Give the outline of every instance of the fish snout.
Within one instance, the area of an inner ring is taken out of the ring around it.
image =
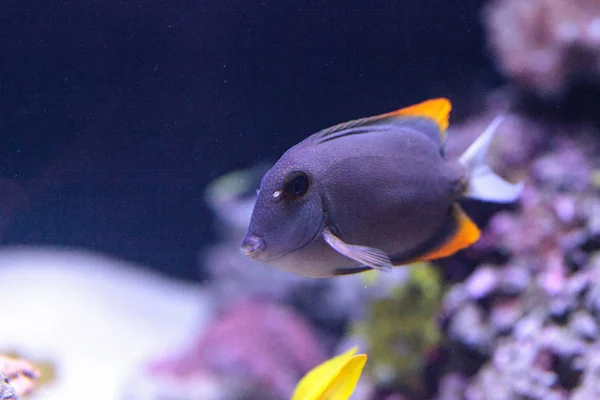
[[[262,239],[256,236],[252,235],[247,235],[243,241],[241,246],[241,250],[245,253],[245,255],[249,257],[254,258],[261,252],[265,249],[265,245]]]

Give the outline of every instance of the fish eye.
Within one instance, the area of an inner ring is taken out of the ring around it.
[[[310,186],[310,182],[308,176],[304,172],[300,171],[293,171],[287,175],[284,184],[284,193],[286,198],[293,199],[297,199],[303,197],[307,193]]]

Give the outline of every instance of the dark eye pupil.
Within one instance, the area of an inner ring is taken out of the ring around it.
[[[301,198],[306,194],[309,189],[310,185],[310,181],[308,177],[304,172],[300,171],[293,171],[287,175],[284,185],[284,196],[280,197],[282,198],[292,199],[290,200]]]
[[[299,197],[303,195],[307,192],[308,188],[308,181],[307,177],[302,175],[295,178],[292,183],[291,189],[292,193],[295,197]]]

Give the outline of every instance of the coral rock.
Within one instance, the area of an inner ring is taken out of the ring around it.
[[[274,393],[276,398],[285,398],[290,396],[297,382],[306,372],[325,359],[325,354],[310,325],[302,318],[286,307],[259,301],[247,301],[237,305],[222,315],[181,355],[156,362],[151,369],[151,376],[184,382],[196,379],[198,375],[205,376],[217,375],[221,379],[254,383],[254,390]]]
[[[517,83],[542,95],[559,95],[572,78],[586,77],[596,81],[600,79],[600,3],[595,0],[495,0],[490,3],[484,14],[489,41],[502,70]]]

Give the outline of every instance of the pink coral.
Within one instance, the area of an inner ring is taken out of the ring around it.
[[[250,300],[237,305],[222,315],[182,354],[174,358],[160,361],[151,367],[152,375],[165,376],[183,380],[194,377],[200,374],[226,376],[254,382],[259,386],[282,397],[289,397],[298,380],[310,369],[325,359],[325,354],[310,325],[302,318],[286,307],[261,301]]]

